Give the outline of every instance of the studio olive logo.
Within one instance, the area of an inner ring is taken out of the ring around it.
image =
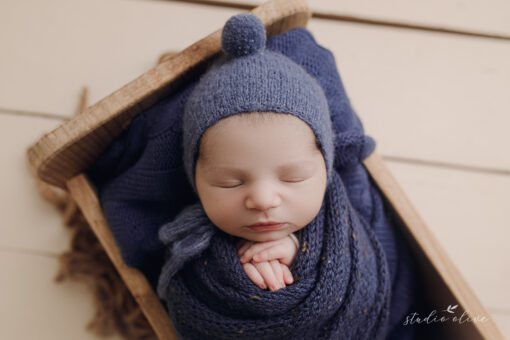
[[[407,315],[402,325],[426,324],[439,323],[450,322],[457,323],[461,325],[468,322],[487,322],[490,318],[486,316],[482,315],[473,315],[464,309],[461,314],[458,304],[453,305],[449,304],[447,308],[438,311],[437,309],[432,310],[428,315],[422,315],[417,312],[413,312]]]

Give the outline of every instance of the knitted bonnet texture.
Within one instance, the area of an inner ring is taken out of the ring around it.
[[[309,125],[315,134],[318,143],[324,156],[328,175],[333,167],[333,133],[327,99],[318,81],[308,74],[305,69],[283,54],[266,49],[266,33],[263,23],[253,14],[243,13],[231,17],[224,26],[222,33],[222,47],[224,54],[202,77],[188,99],[183,116],[183,141],[185,170],[191,185],[196,190],[194,180],[195,168],[200,139],[206,130],[221,119],[240,113],[269,111],[294,115]]]

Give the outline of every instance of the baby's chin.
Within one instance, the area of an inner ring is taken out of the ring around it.
[[[247,235],[243,237],[247,240],[257,242],[265,242],[274,241],[287,237],[290,233],[291,232],[283,233],[277,233],[271,232],[269,236],[269,234],[261,233],[256,234],[258,235]],[[265,235],[260,235],[260,234],[264,234]]]
[[[238,236],[247,240],[257,242],[266,242],[278,240],[286,237],[297,229],[293,226],[293,228],[289,226],[280,230],[270,231],[257,232],[255,231],[247,230]]]

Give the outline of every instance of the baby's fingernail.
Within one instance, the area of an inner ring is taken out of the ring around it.
[[[263,284],[259,287],[264,290],[268,288],[267,287],[265,284]]]

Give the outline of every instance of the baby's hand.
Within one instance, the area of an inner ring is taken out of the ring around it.
[[[238,253],[243,264],[243,268],[250,279],[258,286],[263,289],[269,288],[272,292],[285,287],[285,284],[292,284],[294,280],[289,268],[297,252],[297,244],[290,235],[283,239],[274,241],[264,242],[255,242],[243,240],[238,244]]]
[[[247,241],[239,247],[238,254],[240,257],[241,263],[246,263],[252,261],[257,262],[261,262],[273,260],[279,260],[279,262],[290,267],[297,253],[298,245],[290,235],[279,240],[264,242],[257,242]]]
[[[264,289],[268,288],[272,291],[275,291],[286,286],[286,284],[293,284],[293,277],[287,265],[281,263],[277,260],[272,260],[258,263],[252,262],[243,264],[243,269],[252,282],[256,284],[259,288]]]

